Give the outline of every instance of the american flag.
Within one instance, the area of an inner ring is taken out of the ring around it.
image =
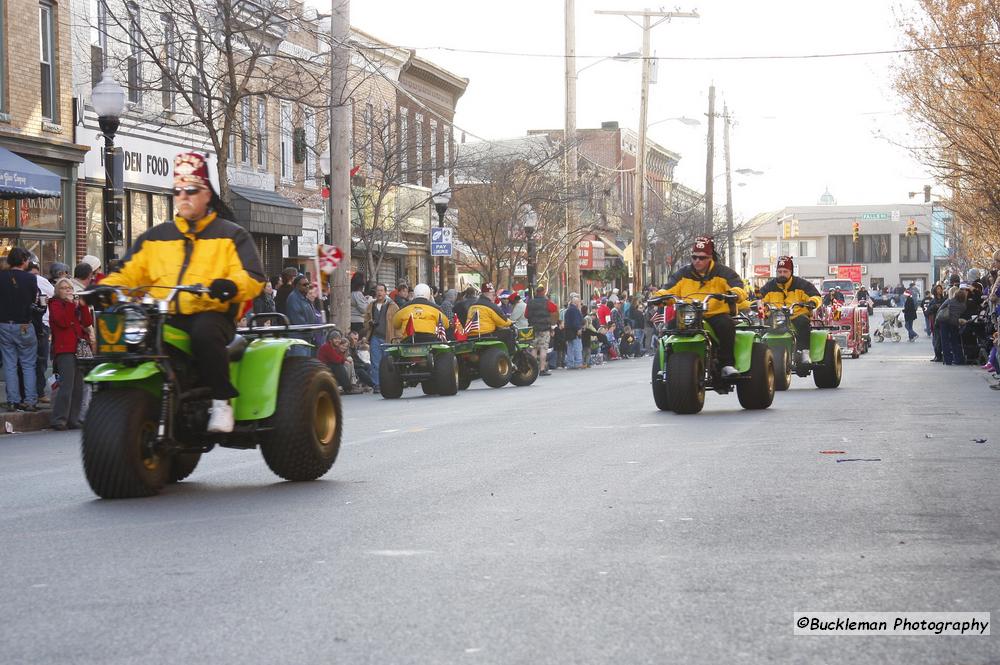
[[[665,319],[664,308],[656,308],[654,315],[651,318],[651,323],[655,325],[665,323]]]
[[[466,335],[474,333],[478,334],[480,330],[480,324],[479,313],[476,309],[465,326],[464,331]]]
[[[441,315],[439,315],[438,321],[436,326],[435,333],[437,337],[440,341],[447,341],[447,334],[446,330],[445,323]]]

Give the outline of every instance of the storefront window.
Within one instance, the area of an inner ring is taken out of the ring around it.
[[[18,210],[18,201],[11,199],[0,200],[0,227],[5,227],[12,228],[16,226]]]
[[[172,220],[171,209],[171,197],[164,195],[153,194],[152,197],[152,224],[155,225]]]
[[[143,233],[149,228],[149,214],[150,197],[149,193],[129,191],[130,209],[130,217],[129,221],[130,233],[129,237],[130,239],[129,246]]]
[[[41,269],[43,274],[47,274],[51,263],[64,261],[64,241],[62,238],[48,239],[40,239],[21,236],[17,244],[26,249],[39,258]]]
[[[21,199],[18,203],[21,227],[27,229],[54,230],[59,231],[63,230],[63,202],[61,198],[38,198],[34,199]]]
[[[87,187],[86,192],[85,208],[86,230],[86,240],[87,254],[98,257],[103,256],[102,240],[103,236],[103,194],[101,188]]]

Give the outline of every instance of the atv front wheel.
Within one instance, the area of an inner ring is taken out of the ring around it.
[[[661,366],[659,349],[654,349],[653,354],[652,372],[651,383],[654,402],[659,410],[666,411],[670,410],[667,385],[661,376]]]
[[[750,379],[737,382],[736,386],[738,399],[742,407],[749,410],[766,409],[772,404],[775,390],[775,366],[772,353],[765,343],[754,343],[751,353]]]
[[[696,414],[702,410],[705,398],[704,367],[702,356],[692,352],[676,352],[667,357],[667,391],[669,408],[679,414]]]
[[[509,382],[511,373],[511,362],[507,352],[503,349],[495,346],[487,349],[481,354],[479,364],[480,374],[485,384],[493,388],[501,388]]]
[[[311,358],[289,356],[284,359],[280,377],[275,413],[271,420],[271,429],[262,435],[261,452],[268,466],[276,475],[290,481],[310,481],[323,476],[332,466],[339,452],[342,430],[342,415],[340,398],[335,380],[324,364]]]
[[[772,353],[774,365],[775,385],[774,387],[776,391],[785,391],[790,387],[792,371],[791,353],[787,347],[781,345],[773,348]]]
[[[534,383],[538,376],[539,370],[538,361],[534,354],[524,350],[519,350],[515,356],[516,360],[510,376],[510,383],[519,387],[528,386]]]
[[[171,467],[169,458],[160,455],[153,448],[157,426],[157,401],[150,393],[138,388],[98,390],[93,396],[83,430],[82,443],[82,458],[86,478],[95,494],[106,499],[154,496],[168,482]]]
[[[822,363],[818,365],[814,371],[813,376],[816,387],[822,389],[835,388],[839,387],[842,377],[842,357],[840,348],[836,341],[829,339],[826,343],[824,357]]]
[[[171,460],[171,469],[169,479],[170,483],[179,482],[190,476],[198,464],[202,453],[197,452],[195,453],[179,453],[173,456]]]
[[[402,375],[390,356],[383,356],[379,369],[379,387],[382,397],[388,399],[396,399],[401,397],[403,392],[404,387]]]

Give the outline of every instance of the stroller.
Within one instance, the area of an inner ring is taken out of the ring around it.
[[[987,362],[993,342],[992,337],[994,330],[993,324],[989,317],[981,314],[973,315],[961,328],[959,332],[966,363],[983,365]]]
[[[880,326],[873,331],[872,335],[877,343],[890,339],[894,342],[900,342],[902,337],[899,331],[903,326],[899,319],[901,312],[896,312],[891,314],[883,312],[882,316],[883,320]]]

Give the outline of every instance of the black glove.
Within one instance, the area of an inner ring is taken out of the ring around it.
[[[805,305],[809,310],[813,310],[817,307],[816,306],[815,302],[811,301],[807,301]]]
[[[211,282],[209,289],[209,296],[222,302],[230,300],[236,296],[238,292],[237,285],[232,281],[228,279],[216,279]]]
[[[116,301],[117,293],[116,289],[110,286],[102,286],[98,285],[91,289],[80,293],[80,296],[87,305],[100,309],[104,309],[110,306]]]

